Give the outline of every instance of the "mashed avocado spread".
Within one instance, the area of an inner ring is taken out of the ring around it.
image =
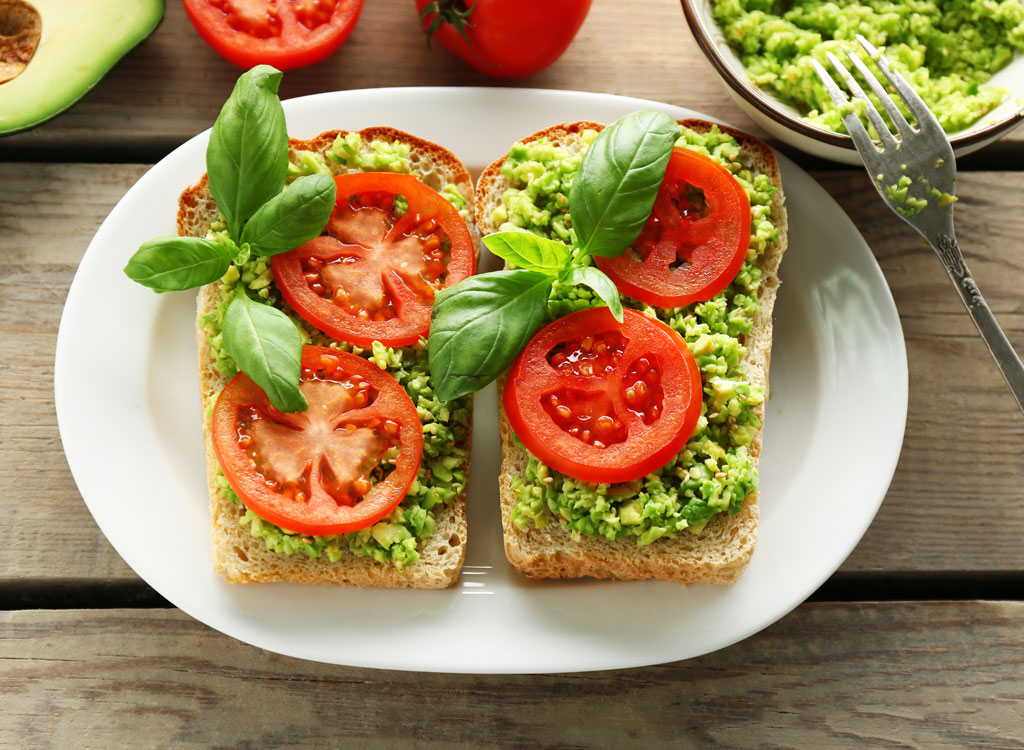
[[[675,309],[655,309],[624,297],[623,303],[659,318],[681,334],[693,353],[703,378],[703,399],[701,417],[684,450],[660,469],[635,482],[616,485],[586,483],[561,474],[531,456],[525,474],[512,482],[518,499],[511,516],[517,527],[524,531],[532,524],[540,527],[554,519],[569,528],[577,540],[583,534],[615,540],[632,535],[640,546],[685,530],[698,534],[717,513],[738,513],[745,498],[757,490],[757,473],[748,449],[761,423],[756,412],[765,397],[761,388],[748,381],[740,361],[745,352],[742,340],[759,308],[757,293],[762,275],[756,261],[779,236],[769,214],[775,189],[767,175],[752,173],[739,162],[739,143],[716,128],[703,135],[685,128],[677,145],[697,150],[724,165],[744,187],[751,201],[751,240],[745,261],[733,284],[709,301]],[[493,219],[504,230],[516,228],[577,244],[568,213],[568,193],[581,158],[543,140],[514,144],[501,170],[514,186],[506,191]],[[602,303],[583,287],[557,287],[547,308],[550,319]],[[583,134],[588,145],[598,134],[592,131]]]
[[[267,258],[253,257],[239,267],[232,266],[220,283],[222,299],[216,311],[202,319],[219,372],[232,377],[238,369],[223,347],[221,332],[224,315],[234,294],[234,285],[240,277],[253,294],[283,310],[298,326],[304,343],[339,348],[367,358],[389,373],[408,392],[424,428],[423,455],[416,479],[402,502],[388,517],[367,528],[343,535],[313,536],[286,531],[247,510],[239,521],[248,526],[253,536],[263,538],[268,549],[289,555],[300,551],[315,559],[324,556],[336,563],[346,551],[392,564],[399,570],[417,561],[419,540],[431,534],[436,524],[432,511],[437,505],[447,503],[465,490],[471,396],[444,403],[435,396],[428,367],[425,342],[410,347],[390,348],[376,342],[370,350],[333,340],[303,320],[279,298]],[[356,133],[336,140],[329,158],[347,169],[412,173],[408,145],[376,140],[364,144]],[[310,151],[293,154],[289,172],[292,177],[318,173],[335,174],[321,156]],[[453,186],[442,193],[465,216],[466,201]],[[223,495],[232,502],[241,502],[222,474],[217,481]],[[206,238],[216,241],[226,237],[226,225],[220,222],[212,227]]]
[[[894,69],[908,79],[947,132],[957,132],[973,124],[1008,98],[1005,88],[983,85],[1024,47],[1024,4],[1019,0],[803,0],[776,2],[761,0],[712,0],[712,14],[730,45],[737,51],[752,82],[799,110],[808,122],[836,132],[846,132],[841,118],[846,113],[836,108],[811,66],[811,56],[830,69],[825,53],[830,50],[845,62],[847,48],[867,61],[867,55],[853,39],[859,33],[881,49]]]

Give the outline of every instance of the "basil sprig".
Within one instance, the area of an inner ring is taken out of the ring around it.
[[[224,316],[222,331],[225,348],[239,368],[264,390],[277,409],[288,412],[302,411],[307,408],[306,399],[298,388],[302,345],[300,333],[293,322],[277,308],[251,300],[243,287],[239,287]]]
[[[479,390],[508,368],[543,322],[550,294],[556,285],[587,285],[607,305],[618,322],[624,320],[621,299],[613,281],[598,268],[590,265],[589,255],[617,257],[636,240],[650,214],[675,142],[682,130],[669,115],[649,109],[628,114],[603,130],[584,155],[569,194],[570,217],[579,243],[575,250],[560,242],[522,231],[493,233],[482,239],[489,250],[516,269],[473,276],[436,295],[428,346],[429,366],[438,397],[447,400]]]
[[[248,244],[254,254],[266,256],[273,255],[292,249],[318,236],[322,231],[335,205],[336,184],[329,175],[317,174],[297,178],[281,192],[271,198],[257,210],[247,222],[241,236],[242,244]]]
[[[510,364],[509,352],[517,353],[522,350],[541,324],[554,280],[552,276],[539,271],[517,269],[475,275],[441,292],[435,297],[430,335],[428,341],[428,361],[438,398],[448,400],[479,390],[503,372]]]
[[[663,180],[674,143],[682,133],[677,122],[667,114],[653,110],[640,110],[624,117],[602,132],[585,153],[569,194],[569,210],[581,252],[604,257],[617,257],[637,239],[651,212],[659,188]]]
[[[288,164],[288,142],[284,112],[277,95],[282,73],[269,66],[261,65],[240,76],[230,96],[223,106],[213,126],[206,155],[209,189],[228,225],[232,238],[238,240],[243,224],[266,202],[280,193],[284,185]]]
[[[284,112],[277,94],[282,73],[263,64],[241,75],[215,122],[206,154],[209,188],[228,227],[227,237],[211,235],[212,239],[188,237],[158,237],[143,244],[123,269],[128,277],[159,292],[190,289],[222,279],[232,265],[241,266],[251,255],[268,256],[287,252],[321,234],[335,206],[336,184],[328,174],[301,176],[285,187],[288,164],[288,142]],[[281,411],[302,411],[308,406],[299,388],[302,338],[294,323],[279,309],[250,298],[239,273],[232,300],[225,313],[222,329],[223,347],[238,367],[266,392],[272,404]]]
[[[194,288],[216,281],[226,273],[233,259],[232,250],[225,246],[205,239],[193,237],[165,236],[154,238],[142,244],[124,270],[131,279],[158,292],[168,292]]]

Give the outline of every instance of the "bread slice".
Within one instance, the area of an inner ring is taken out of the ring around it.
[[[302,553],[289,555],[268,549],[262,537],[254,537],[240,521],[246,510],[241,504],[228,500],[218,488],[219,466],[213,449],[208,414],[214,398],[230,380],[216,369],[213,354],[203,326],[203,316],[216,310],[221,298],[218,282],[202,287],[198,296],[196,320],[200,386],[210,499],[213,568],[231,583],[250,583],[286,581],[295,583],[349,585],[366,587],[439,589],[455,584],[464,559],[467,534],[465,493],[432,509],[437,524],[432,535],[420,541],[420,559],[403,570],[347,551],[337,563],[322,556],[315,560]],[[472,180],[467,170],[455,156],[440,146],[391,128],[379,127],[359,131],[364,149],[375,139],[408,143],[412,168],[428,186],[439,192],[453,184],[468,202],[467,207],[472,211]],[[178,235],[204,236],[218,216],[205,173],[199,182],[181,193],[177,218]],[[328,131],[306,141],[291,139],[289,158],[295,163],[303,150],[327,156],[337,136],[349,134],[345,131]],[[325,159],[330,170],[338,175],[358,170]],[[478,236],[471,216],[467,222],[475,241]],[[463,447],[468,451],[470,440],[468,432]]]
[[[564,578],[589,576],[597,578],[638,579],[652,578],[687,583],[729,584],[738,580],[754,552],[758,518],[758,495],[746,497],[742,511],[732,516],[717,514],[699,534],[683,533],[640,547],[632,536],[615,541],[584,536],[577,542],[557,521],[521,532],[509,519],[516,500],[512,490],[512,479],[525,475],[529,455],[517,441],[502,408],[500,416],[502,466],[499,480],[504,542],[507,559],[517,569],[530,578]],[[745,340],[746,354],[743,361],[750,384],[761,384],[767,398],[772,332],[772,311],[779,283],[778,270],[787,242],[785,208],[779,169],[771,148],[751,135],[720,125],[720,130],[735,137],[741,146],[741,162],[756,173],[767,174],[777,189],[771,209],[772,222],[780,229],[779,240],[758,259],[762,274],[759,296],[760,309]],[[503,192],[510,186],[500,169],[505,157],[490,165],[479,178],[475,198],[475,210],[481,235],[498,231],[492,220],[493,210],[500,205]],[[541,138],[574,154],[582,149],[581,133],[586,129],[601,130],[604,126],[590,121],[556,125],[522,139],[527,142]],[[755,469],[758,463],[763,433],[763,426],[748,448]],[[697,120],[681,120],[679,124],[699,132],[709,132],[713,123]],[[763,424],[763,404],[756,412]]]

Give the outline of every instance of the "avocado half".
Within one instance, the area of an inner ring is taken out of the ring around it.
[[[164,0],[0,0],[0,58],[27,58],[27,63],[13,77],[0,84],[0,136],[35,127],[69,108],[94,86],[127,53],[152,33],[164,15]]]

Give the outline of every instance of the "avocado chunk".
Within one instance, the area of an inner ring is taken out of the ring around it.
[[[88,3],[69,0],[0,0],[0,57],[11,62],[0,77],[0,136],[36,126],[69,108],[94,86],[129,51],[151,34],[163,17],[164,0],[94,0]]]

